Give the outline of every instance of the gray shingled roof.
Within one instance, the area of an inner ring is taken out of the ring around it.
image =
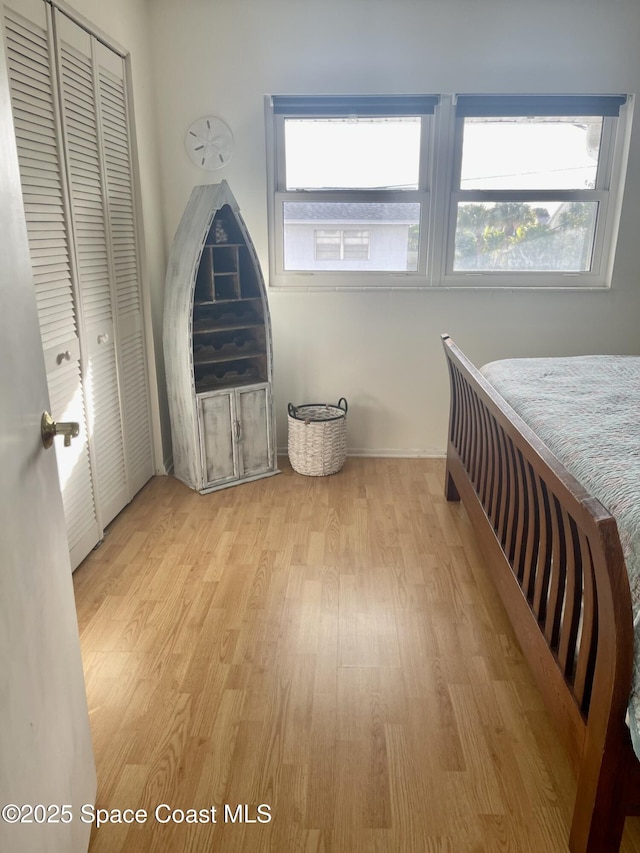
[[[346,221],[412,223],[418,222],[420,211],[420,203],[375,202],[371,203],[329,202],[293,202],[285,204],[284,219],[285,223],[298,222],[342,222]]]

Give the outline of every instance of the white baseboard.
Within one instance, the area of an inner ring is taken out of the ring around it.
[[[350,448],[347,452],[347,457],[398,458],[445,458],[446,454],[445,450],[438,448],[415,449],[369,448]],[[283,456],[288,456],[288,447],[283,448],[278,448],[277,454]]]
[[[365,449],[353,448],[348,451],[348,456],[359,457],[407,458],[444,458],[446,454],[445,450],[432,448],[416,449],[395,449],[391,448],[375,449]]]
[[[413,449],[405,449],[383,448],[372,449],[368,448],[352,448],[347,451],[347,457],[391,458],[445,458],[447,452],[439,448]],[[173,456],[164,459],[165,474],[169,475],[173,475]],[[288,447],[277,448],[277,456],[288,457]]]

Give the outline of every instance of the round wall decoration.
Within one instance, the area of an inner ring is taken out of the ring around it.
[[[234,140],[233,133],[227,124],[220,118],[213,116],[205,116],[193,122],[188,129],[185,138],[185,148],[190,159],[198,167],[208,171],[219,169],[226,165],[230,160],[233,154]]]

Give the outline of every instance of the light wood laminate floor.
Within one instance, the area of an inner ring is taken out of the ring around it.
[[[112,525],[104,542],[73,575],[98,775],[98,808],[146,810],[148,819],[136,825],[109,823],[92,832],[91,853],[301,852],[310,853],[512,851],[516,853],[566,853],[575,782],[480,557],[463,509],[444,500],[442,460],[348,459],[339,475],[311,479],[293,473],[284,459],[281,475],[201,497],[170,477],[154,478]],[[622,850],[640,852],[640,821],[628,820]],[[205,822],[177,822],[183,816]]]

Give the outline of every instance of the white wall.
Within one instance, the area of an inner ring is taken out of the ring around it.
[[[264,93],[421,92],[636,92],[640,84],[640,6],[636,0],[447,0],[159,0],[149,3],[166,246],[170,243],[193,184],[228,179],[267,272],[267,217],[263,101]],[[640,126],[632,136],[628,181],[611,292],[506,292],[486,291],[269,293],[274,333],[275,381],[279,447],[286,447],[286,403],[348,398],[350,406],[348,434],[351,451],[405,453],[442,451],[445,447],[448,391],[439,334],[448,331],[474,361],[483,362],[500,356],[594,352],[640,352],[640,276],[637,259],[640,212]],[[184,131],[192,120],[210,112],[227,120],[237,139],[232,163],[218,172],[204,173],[189,164],[183,146]],[[116,20],[128,4],[83,1]]]

